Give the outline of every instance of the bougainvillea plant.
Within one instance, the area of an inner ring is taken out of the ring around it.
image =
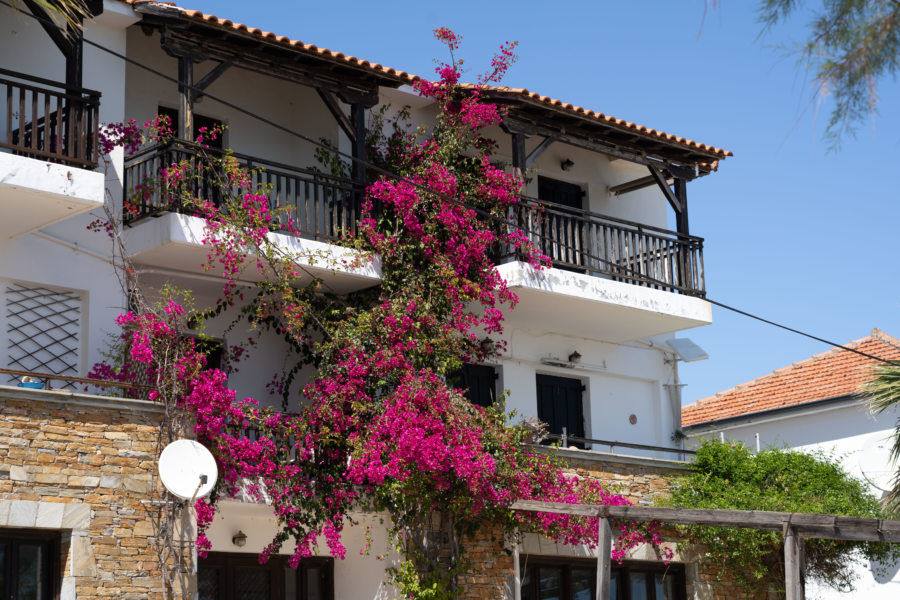
[[[493,162],[494,143],[484,132],[504,118],[497,106],[483,101],[483,86],[497,83],[514,59],[514,44],[504,44],[477,85],[461,85],[458,61],[437,67],[437,81],[417,81],[416,90],[440,109],[432,130],[370,137],[372,161],[389,166],[393,175],[373,178],[366,189],[358,229],[338,242],[355,250],[356,264],[379,257],[382,277],[379,287],[349,296],[332,295],[301,266],[314,258],[290,251],[272,231],[295,233],[291,210],[271,208],[266,189],[251,186],[252,178],[231,156],[200,152],[202,158],[164,166],[157,180],[141,182],[136,194],[157,193],[206,218],[207,265],[223,275],[223,298],[206,316],[232,312],[283,337],[297,353],[298,365],[313,364],[317,373],[302,388],[302,402],[280,411],[237,396],[223,371],[202,368],[202,351],[189,343],[159,381],[166,382],[178,407],[194,417],[194,433],[215,455],[220,467],[219,498],[241,488],[270,502],[279,525],[277,535],[259,558],[263,561],[276,552],[289,552],[292,566],[316,552],[323,538],[331,555],[342,559],[347,551],[341,537],[354,511],[369,509],[389,514],[389,530],[403,561],[389,572],[404,597],[450,598],[458,594],[459,575],[467,570],[464,541],[488,522],[511,537],[522,531],[537,531],[564,543],[596,545],[597,519],[511,511],[511,503],[523,499],[576,503],[625,504],[628,500],[604,489],[597,481],[566,474],[557,459],[526,444],[534,431],[510,423],[502,409],[473,406],[453,384],[453,374],[466,362],[484,360],[503,348],[483,341],[502,332],[504,311],[518,302],[494,267],[499,252],[511,252],[540,269],[547,261],[506,218],[518,200],[523,181]],[[177,332],[204,315],[188,315],[174,302],[152,315],[128,313],[119,319],[129,345],[122,371],[163,372],[155,352],[170,345]],[[629,548],[647,542],[660,547],[656,529],[621,523],[613,558],[621,560]],[[196,504],[200,551],[211,547],[203,532],[215,518],[214,500]],[[262,280],[255,295],[239,293],[238,278],[254,268]],[[198,180],[217,184],[217,203],[198,200],[194,194]],[[444,27],[434,33],[454,54],[460,38]]]

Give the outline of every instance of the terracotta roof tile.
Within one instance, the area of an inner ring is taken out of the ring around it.
[[[174,8],[187,17],[228,29],[284,44],[305,52],[339,60],[349,65],[362,67],[379,75],[395,78],[401,83],[410,84],[419,79],[419,76],[344,54],[265,31],[199,11],[179,7],[171,2],[157,2],[153,0],[119,0],[126,4],[134,6],[141,4],[155,4]],[[521,88],[499,87],[491,87],[495,91],[508,93],[532,100],[576,114],[656,137],[662,140],[713,153],[722,158],[734,155],[730,151],[676,136],[568,103]],[[709,164],[713,169],[717,162]]]
[[[872,368],[880,363],[872,359],[838,348],[833,349],[785,367],[777,369],[771,373],[682,407],[682,423],[684,427],[735,417],[744,416],[774,409],[800,405],[811,402],[856,394],[862,384],[870,378]],[[900,361],[900,340],[884,333],[876,328],[866,337],[845,345],[880,358]]]

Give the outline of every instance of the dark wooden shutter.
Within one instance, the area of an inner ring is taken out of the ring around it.
[[[550,433],[561,434],[564,426],[568,435],[579,437],[585,437],[582,391],[583,393],[583,383],[577,379],[538,374],[537,382],[538,418],[547,423]],[[572,445],[582,447],[581,443]]]
[[[459,383],[469,401],[478,406],[489,407],[496,401],[496,385],[497,375],[496,370],[493,366],[466,364],[461,370]]]

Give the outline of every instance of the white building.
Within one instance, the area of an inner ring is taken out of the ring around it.
[[[694,441],[710,438],[739,441],[751,448],[787,447],[810,451],[824,451],[839,459],[848,473],[869,483],[871,492],[881,498],[889,488],[894,469],[889,457],[898,411],[873,414],[860,394],[860,386],[871,378],[871,370],[879,361],[839,348],[833,349],[777,370],[748,382],[685,406],[682,413],[683,430]],[[853,594],[843,594],[827,589],[808,588],[809,597],[828,599],[859,597],[884,600],[897,598],[900,593],[900,564],[892,566],[873,565],[859,571],[858,588]],[[900,360],[900,340],[874,328],[869,336],[847,343],[846,347],[887,360]]]
[[[108,238],[86,230],[106,199],[121,210],[122,195],[175,157],[192,154],[191,131],[213,122],[227,125],[224,143],[241,160],[264,168],[278,206],[294,206],[302,235],[288,243],[337,255],[347,251],[332,245],[338,227],[353,227],[364,171],[357,168],[349,179],[315,173],[314,146],[214,99],[223,99],[313,139],[323,138],[358,157],[365,156],[359,133],[367,109],[382,103],[410,107],[413,122],[429,123],[434,107],[411,92],[412,75],[335,52],[164,3],[108,0],[93,7],[96,15],[85,23],[85,38],[140,63],[130,64],[89,44],[65,57],[39,22],[0,6],[0,276],[0,364],[13,370],[83,377],[102,356],[115,316],[126,307],[126,298],[112,265]],[[538,273],[512,256],[499,260],[498,268],[522,301],[506,318],[507,353],[495,364],[471,366],[465,374],[474,402],[491,402],[498,390],[508,390],[506,408],[542,419],[573,448],[561,452],[580,464],[592,464],[624,483],[683,468],[676,433],[681,421],[677,353],[665,342],[679,332],[711,323],[711,307],[706,301],[701,238],[689,234],[687,182],[712,173],[729,152],[521,90],[496,87],[487,96],[510,110],[502,128],[495,131],[500,148],[497,158],[530,176],[518,223],[554,261],[554,268]],[[294,584],[332,588],[335,599],[378,597],[384,565],[351,550],[346,562],[307,562],[302,581],[286,578],[278,568],[251,568],[253,554],[269,542],[273,524],[265,505],[225,501],[211,532],[213,555],[200,565],[201,582],[213,583],[225,572],[265,579],[291,597],[326,597],[293,589]],[[215,298],[222,281],[203,271],[202,220],[148,197],[128,220],[125,238],[143,285],[155,289],[169,282],[192,290],[201,304]],[[129,157],[114,151],[108,170],[101,174],[95,130],[99,123],[150,119],[161,112],[177,121],[181,140],[164,147],[148,147]],[[696,564],[679,555],[676,582],[661,583],[653,561],[628,563],[619,573],[619,588],[645,586],[648,597],[682,598],[685,588],[702,591]],[[241,395],[268,398],[264,386],[286,362],[284,344],[264,336],[251,359],[230,381]],[[556,559],[572,554],[533,540],[517,550],[525,578],[534,567],[572,596],[574,569]],[[378,263],[353,270],[305,264],[330,289],[340,294],[379,284]],[[226,332],[224,323],[206,332],[228,344],[230,338],[246,338],[247,331]],[[241,548],[232,542],[238,530],[248,535]],[[204,89],[204,94],[190,93],[178,81]],[[15,387],[21,376],[7,373],[5,383]],[[667,230],[671,207],[677,231]],[[171,81],[143,69],[144,65],[169,76]],[[513,581],[507,595],[521,587]]]

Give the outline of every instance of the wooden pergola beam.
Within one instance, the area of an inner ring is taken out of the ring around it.
[[[738,510],[665,508],[634,506],[578,505],[573,504],[532,501],[517,501],[510,507],[514,510],[563,514],[575,516],[599,517],[598,548],[598,571],[596,589],[596,598],[609,598],[611,565],[610,560],[612,538],[608,520],[612,518],[628,521],[654,521],[668,523],[783,531],[784,536],[785,600],[801,600],[805,599],[803,537],[852,541],[900,542],[900,520],[891,520],[833,515]]]
[[[806,537],[837,540],[900,543],[900,520],[895,520],[800,513],[714,509],[693,509],[635,506],[574,505],[563,503],[552,503],[532,501],[517,501],[512,506],[512,510],[520,510],[608,518],[636,521],[657,521],[666,523],[783,531],[785,524]]]

